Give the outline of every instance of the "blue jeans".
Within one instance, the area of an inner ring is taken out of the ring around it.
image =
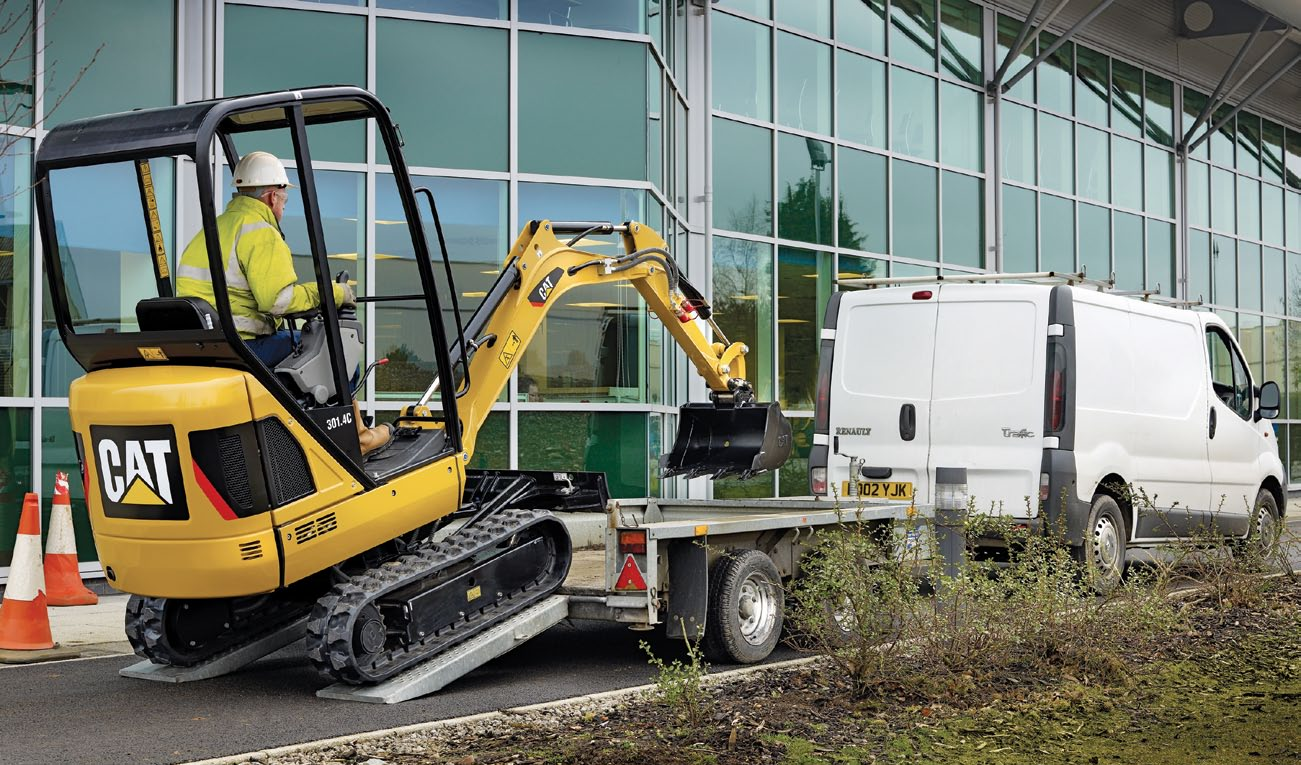
[[[283,329],[272,334],[244,341],[250,349],[272,372],[278,364],[290,355],[293,349],[293,343],[292,336],[289,330]],[[356,387],[360,374],[359,368],[351,375],[350,386]]]

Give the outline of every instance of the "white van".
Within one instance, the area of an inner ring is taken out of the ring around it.
[[[1278,415],[1279,389],[1273,381],[1256,388],[1233,335],[1215,314],[1173,308],[1066,284],[940,283],[834,293],[822,335],[819,389],[809,478],[814,494],[852,500],[914,496],[919,505],[932,502],[936,468],[966,468],[968,493],[978,508],[1034,523],[1038,515],[1063,526],[1070,540],[1108,576],[1120,576],[1128,549],[1157,545],[1213,523],[1226,534],[1244,539],[1251,529],[1272,533],[1285,506],[1285,479],[1271,420]]]

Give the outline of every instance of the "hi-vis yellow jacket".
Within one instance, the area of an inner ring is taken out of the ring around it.
[[[282,315],[307,310],[320,304],[317,284],[298,284],[290,249],[281,235],[271,208],[256,198],[235,195],[216,221],[225,265],[224,272],[235,328],[242,339],[250,339],[275,333]],[[201,231],[186,247],[176,270],[178,295],[198,297],[216,305],[204,239]],[[343,286],[334,284],[333,297],[337,306],[343,299]]]

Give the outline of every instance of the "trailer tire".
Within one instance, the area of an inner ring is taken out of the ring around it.
[[[784,595],[779,572],[770,558],[758,550],[736,550],[727,552],[714,566],[710,574],[707,618],[704,642],[705,655],[713,662],[751,664],[767,658],[775,648],[781,636],[784,619]]]

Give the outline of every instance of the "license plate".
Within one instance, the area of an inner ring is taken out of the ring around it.
[[[913,498],[913,484],[909,482],[895,482],[861,481],[857,483],[857,494],[851,493],[850,482],[846,481],[842,483],[842,497],[856,496],[867,499],[883,499],[906,500]]]

